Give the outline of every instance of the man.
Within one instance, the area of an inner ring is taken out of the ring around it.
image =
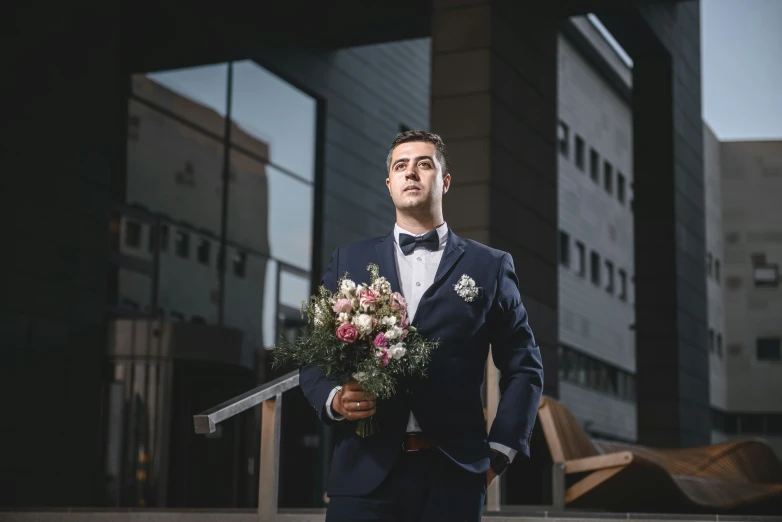
[[[339,278],[347,271],[356,282],[369,280],[368,263],[376,263],[395,291],[400,291],[407,302],[410,321],[424,337],[439,341],[425,378],[402,382],[393,399],[377,401],[354,382],[341,386],[311,366],[301,368],[300,386],[321,420],[336,427],[336,441],[329,478],[327,522],[348,522],[370,520],[424,522],[480,521],[487,487],[519,453],[529,457],[529,442],[543,388],[542,360],[520,298],[511,255],[454,235],[443,220],[442,199],[451,182],[445,144],[437,134],[412,130],[397,136],[387,157],[387,187],[396,209],[396,224],[391,234],[336,249],[321,282],[334,293]],[[481,394],[482,382],[490,344],[494,362],[501,373],[501,399],[490,435],[486,433]],[[357,437],[353,421],[374,415],[380,431],[366,438]]]

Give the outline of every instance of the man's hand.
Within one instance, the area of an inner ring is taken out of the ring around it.
[[[487,487],[491,485],[491,484],[497,476],[496,472],[490,467],[487,471],[486,473],[487,479]],[[492,452],[496,453],[501,454],[505,457],[506,461],[508,461],[508,457],[504,454],[492,448]]]
[[[332,410],[349,420],[354,421],[370,417],[376,413],[376,396],[367,394],[360,383],[352,381],[335,394],[331,406]]]
[[[493,471],[494,470],[490,468],[486,471],[487,481],[487,487],[489,487],[493,481],[497,476],[497,474]]]

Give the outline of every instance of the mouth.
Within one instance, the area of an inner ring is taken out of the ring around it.
[[[418,187],[407,187],[409,188],[405,188],[403,192],[405,193],[412,192],[419,192],[422,190]]]

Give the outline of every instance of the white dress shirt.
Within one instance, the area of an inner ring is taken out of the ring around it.
[[[430,251],[423,247],[417,247],[409,256],[403,253],[399,244],[399,237],[401,233],[419,237],[421,236],[402,229],[398,224],[394,226],[395,253],[397,273],[400,288],[400,292],[407,302],[408,319],[412,322],[423,295],[433,283],[448,239],[448,225],[444,223],[436,229],[439,237],[439,248],[435,251]],[[326,412],[334,420],[344,420],[344,416],[334,413],[331,407],[334,396],[342,386],[338,386],[333,389],[328,398]],[[516,451],[506,446],[491,442],[490,446],[508,456],[511,462],[515,456]],[[421,431],[420,427],[411,410],[406,429],[408,433]]]

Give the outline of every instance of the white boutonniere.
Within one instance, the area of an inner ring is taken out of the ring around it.
[[[475,286],[475,280],[464,274],[454,286],[454,288],[458,295],[463,298],[467,302],[472,302],[479,294],[479,288]]]

